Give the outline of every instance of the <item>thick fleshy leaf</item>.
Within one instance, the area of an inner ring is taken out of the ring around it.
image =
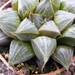
[[[35,26],[29,19],[25,18],[21,23],[15,33],[18,39],[26,41],[28,41],[34,38],[39,35],[39,33],[36,27]]]
[[[61,0],[52,0],[52,3],[54,11],[56,11],[60,8],[60,4]]]
[[[66,68],[66,70],[68,70],[73,56],[73,52],[74,52],[72,47],[68,46],[62,46],[64,45],[60,46],[57,46],[57,47],[52,58],[60,64]]]
[[[15,38],[14,32],[15,32],[20,23],[20,19],[16,11],[9,11],[4,10],[0,11],[0,27],[3,32],[10,37]]]
[[[12,39],[6,35],[0,30],[0,47],[5,46],[9,46]]]
[[[23,18],[28,17],[28,16],[32,11],[33,13],[35,9],[38,4],[38,0],[18,0],[18,12],[22,19],[25,19]]]
[[[63,10],[73,13],[75,13],[75,0],[65,0],[61,2],[61,4],[60,9]]]
[[[40,34],[44,36],[49,36],[53,38],[56,38],[56,36],[60,35],[60,32],[58,28],[55,24],[54,21],[51,20],[51,21],[46,22],[44,25],[43,24],[39,30]]]
[[[73,46],[75,46],[75,24],[71,26],[64,31],[61,36],[57,38],[58,40],[58,44],[63,44]]]
[[[60,10],[56,12],[54,16],[54,20],[56,24],[61,32],[63,31],[70,26],[71,26],[72,22],[73,23],[75,16],[74,14],[61,10]]]
[[[35,13],[40,14],[45,17],[48,17],[53,16],[55,11],[59,9],[60,4],[60,0],[44,0],[40,2],[35,11]]]
[[[13,10],[18,11],[18,0],[11,0],[11,3]]]
[[[30,59],[34,56],[34,52],[30,43],[29,42],[25,42],[18,40],[13,40],[10,45],[9,58],[9,64],[12,65],[25,61],[29,60]]]
[[[45,65],[47,62],[49,58],[52,54],[54,51],[56,47],[56,39],[50,38],[45,36],[42,36],[38,37],[34,39],[31,40],[32,46],[34,50],[35,54],[39,60],[41,64],[42,68],[41,66],[42,70],[45,66]]]
[[[37,14],[30,14],[30,20],[34,23],[38,30],[42,25],[43,23],[43,17],[41,15]]]

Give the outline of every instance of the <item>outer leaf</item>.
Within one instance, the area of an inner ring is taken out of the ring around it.
[[[73,23],[75,16],[74,14],[64,11],[60,10],[56,12],[54,16],[54,20],[56,24],[61,32],[65,30],[67,27],[71,26],[72,22]]]
[[[59,63],[67,69],[65,70],[68,70],[70,65],[71,59],[72,61],[73,53],[74,52],[72,47],[68,46],[58,46],[56,49],[56,50],[53,56],[53,59]]]
[[[25,61],[29,60],[30,59],[34,56],[34,54],[31,44],[28,42],[29,43],[17,40],[13,40],[11,43],[10,47],[9,58],[9,64],[12,65]]]
[[[34,23],[38,30],[42,25],[43,21],[43,17],[41,15],[37,14],[31,14],[30,17],[32,18],[30,18],[33,23]]]
[[[35,13],[40,14],[45,17],[49,17],[54,15],[54,11],[58,10],[60,3],[59,4],[60,0],[44,0],[40,2],[35,11]],[[58,4],[58,5],[57,6],[57,4]]]
[[[75,24],[71,26],[64,31],[60,37],[58,37],[58,43],[60,44],[64,44],[72,46],[75,46]]]
[[[18,0],[18,12],[22,19],[25,19],[23,18],[28,17],[28,16],[32,11],[33,13],[38,3],[38,0]]]
[[[37,37],[39,33],[37,29],[33,23],[29,20],[26,18],[21,22],[21,23],[18,28],[16,32],[15,33],[18,39],[26,41],[32,40],[31,39],[36,37],[36,35]]]
[[[0,30],[0,47],[5,46],[9,46],[12,39],[6,35]]]
[[[11,0],[11,4],[13,9],[17,11],[18,11],[18,0]]]
[[[4,10],[0,11],[0,27],[3,32],[10,37],[14,37],[13,38],[15,37],[14,33],[19,25],[20,23],[20,19],[16,11],[7,11]]]
[[[49,58],[52,54],[54,51],[56,47],[56,39],[53,39],[45,36],[42,36],[38,37],[34,39],[31,40],[31,41],[35,54],[41,63],[42,69],[43,69]]]
[[[49,36],[53,38],[56,38],[56,36],[60,35],[60,32],[58,28],[55,24],[54,21],[51,21],[53,20],[46,22],[44,25],[43,24],[39,30],[39,33],[40,31],[41,35],[43,35],[46,36],[44,35]]]
[[[60,9],[63,10],[70,12],[75,13],[75,0],[65,0],[61,2],[61,4]]]

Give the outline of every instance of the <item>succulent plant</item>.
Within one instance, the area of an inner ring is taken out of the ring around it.
[[[51,56],[52,56],[52,58],[66,68],[67,71],[69,68],[70,63],[72,59],[74,51],[73,48],[74,45],[75,47],[75,26],[74,22],[75,18],[75,15],[71,10],[75,11],[75,6],[68,11],[68,5],[70,8],[70,6],[71,1],[69,0],[64,0],[66,1],[62,2],[59,0],[11,0],[12,7],[13,9],[12,11],[4,10],[0,11],[0,28],[5,34],[14,39],[11,42],[9,52],[9,60],[8,60],[10,65],[14,65],[21,62],[26,61],[36,56],[39,61],[39,62],[41,66],[42,71],[43,69]],[[68,3],[69,1],[70,1],[70,3]]]

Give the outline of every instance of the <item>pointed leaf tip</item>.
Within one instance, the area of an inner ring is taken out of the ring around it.
[[[18,12],[21,18],[23,19],[29,16],[30,13],[34,12],[35,9],[38,4],[38,0],[18,0]]]
[[[10,65],[14,65],[18,63],[26,61],[30,59],[34,56],[34,52],[30,43],[29,42],[25,42],[18,40],[13,40],[10,45],[9,58],[9,63]]]
[[[15,11],[11,11],[4,10],[0,11],[0,28],[4,33],[10,37],[15,38],[15,34],[14,33],[16,30],[20,23],[20,19],[17,12]]]
[[[44,17],[49,17],[54,15],[54,12],[58,10],[60,6],[60,0],[42,0],[38,5],[36,8],[35,13],[40,14]]]
[[[61,10],[60,10],[56,11],[56,12],[54,16],[54,21],[55,23],[58,27],[60,31],[61,32],[62,32],[67,28],[72,25],[73,21],[74,21],[75,15],[71,13]]]
[[[65,70],[68,70],[73,56],[73,52],[74,52],[73,48],[69,46],[65,46],[64,45],[60,46],[57,46],[57,47],[52,58],[64,67],[67,69]]]
[[[50,38],[45,36],[42,36],[38,37],[34,39],[31,40],[32,46],[37,57],[41,63],[42,64],[42,68],[44,68],[46,63],[47,63],[47,62],[49,58],[52,54],[54,51],[56,47],[56,39]]]
[[[74,24],[68,28],[64,31],[63,31],[61,36],[59,36],[57,40],[58,44],[68,45],[73,46],[75,46],[75,24]],[[64,41],[65,41],[65,42],[64,43]]]
[[[28,41],[38,36],[39,34],[39,33],[36,27],[35,26],[29,19],[25,18],[21,23],[17,29],[15,33],[16,37],[21,40],[26,41]]]
[[[40,34],[44,36],[48,36],[54,38],[56,38],[59,34],[60,36],[60,32],[58,28],[55,24],[54,21],[51,20],[45,23],[45,24],[40,27],[39,32]]]

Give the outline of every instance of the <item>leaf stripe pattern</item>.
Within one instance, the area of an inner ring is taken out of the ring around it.
[[[62,46],[57,46],[57,47],[53,56],[53,59],[66,68],[66,70],[68,70],[70,65],[71,59],[72,61],[73,53],[74,52],[72,47],[68,46],[60,45]]]
[[[71,46],[75,46],[75,24],[73,24],[73,25],[69,27],[63,32],[62,31],[62,35],[60,37],[59,36],[57,40],[59,44],[70,45]],[[65,42],[64,43],[64,41],[65,41]]]
[[[51,2],[51,0],[42,0],[44,1],[40,2],[35,11],[35,13],[40,14],[45,17],[53,16],[54,12]]]
[[[35,26],[29,19],[25,18],[21,23],[17,29],[16,33],[22,33],[20,34],[29,33],[38,34],[37,28]]]
[[[3,10],[1,12],[0,10],[1,15],[0,13],[0,26],[1,30],[3,30],[5,34],[9,36],[10,37],[14,38],[15,35],[10,34],[13,33],[14,33],[19,25],[20,23],[20,19],[17,12],[15,11],[8,11],[10,12]],[[3,16],[2,14],[3,12]],[[5,13],[5,14],[4,15],[4,13]]]
[[[56,12],[54,18],[54,20],[56,24],[61,32],[63,31],[70,26],[71,26],[72,22],[73,23],[75,16],[74,14],[61,10],[60,10]]]
[[[30,45],[28,41],[28,43],[26,42],[21,41],[17,40],[13,40],[11,43],[10,47],[9,58],[9,64],[12,65],[25,61],[26,61],[33,57],[34,56],[34,52],[32,48],[31,43]]]
[[[38,36],[39,34],[39,33],[36,27],[35,26],[29,19],[25,18],[21,23],[17,29],[15,33],[16,37],[21,40],[26,41],[28,41]]]
[[[45,36],[41,36],[39,37],[38,37],[34,39],[31,40],[32,45],[35,53],[37,57],[40,61],[42,63],[42,67],[45,66],[45,65],[49,58],[52,54],[54,51],[56,47],[56,39],[53,39]]]
[[[27,17],[28,17],[28,15],[32,12],[34,12],[36,5],[37,7],[38,1],[36,0],[19,0],[18,3],[18,12],[22,19],[23,19]]]
[[[60,32],[58,28],[55,24],[54,21],[50,20],[51,21],[47,21],[45,24],[40,27],[39,32],[41,35],[46,36],[53,37],[51,38],[56,38],[56,36],[60,35]]]

